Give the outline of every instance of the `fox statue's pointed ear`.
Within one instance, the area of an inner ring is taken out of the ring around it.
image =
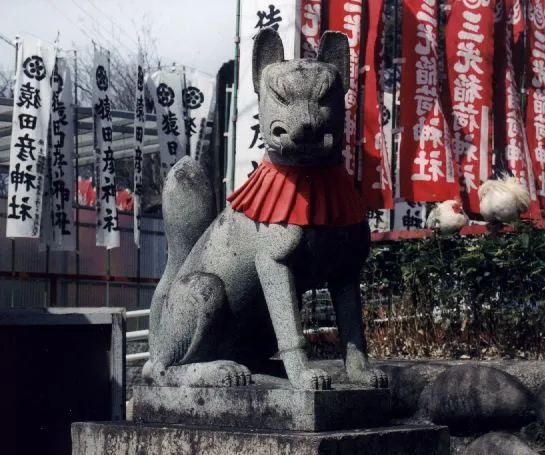
[[[270,64],[283,61],[284,59],[284,48],[279,34],[272,27],[265,27],[258,32],[254,39],[253,54],[252,56],[253,82],[255,92],[259,93],[259,84],[263,69]]]
[[[347,92],[350,85],[350,53],[348,39],[344,33],[332,31],[326,31],[322,36],[320,41],[317,59],[319,61],[331,64],[335,66],[339,72],[345,93]]]

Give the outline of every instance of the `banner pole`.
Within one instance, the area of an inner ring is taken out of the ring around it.
[[[393,199],[394,199],[393,208],[390,212],[390,221],[392,227],[395,223],[395,208],[397,196],[397,176],[398,172],[397,165],[397,155],[398,153],[396,140],[398,124],[397,100],[397,69],[398,45],[399,5],[398,0],[394,0],[394,37],[392,63],[393,67],[392,112],[391,154],[392,165],[391,166],[391,183]]]
[[[364,102],[365,72],[361,70],[363,69],[365,62],[367,40],[364,39],[365,33],[364,27],[369,22],[363,19],[367,16],[368,18],[368,8],[364,8],[368,5],[362,2],[361,7],[360,36],[360,51],[358,56],[357,73],[357,99],[356,103],[357,107],[356,116],[356,122],[355,161],[355,178],[354,183],[359,193],[361,193],[363,147],[362,126],[364,119]]]
[[[526,89],[527,69],[527,65],[523,64],[521,73],[517,82],[519,83],[518,90],[519,88],[521,113],[522,119],[526,119],[527,95]],[[523,62],[527,62],[528,56],[527,41],[528,43],[528,8],[526,2],[521,2],[522,12],[522,20],[524,25],[523,42]]]
[[[111,263],[111,249],[107,247],[107,267],[106,274],[107,272],[106,295],[106,306],[110,307],[110,285]],[[108,78],[111,79],[111,59],[110,52],[108,49]],[[115,191],[115,200],[116,202],[117,191]],[[115,174],[114,176],[114,186],[115,184]]]
[[[191,151],[191,129],[190,114],[188,104],[186,99],[187,89],[186,71],[186,67],[182,65],[182,79],[183,83],[182,90],[182,105],[184,120],[187,126],[185,131],[186,139],[186,148],[185,155],[192,156]]]
[[[230,193],[234,190],[235,175],[236,165],[235,167],[236,149],[236,125],[238,113],[238,84],[239,74],[240,52],[240,0],[237,0],[236,19],[235,53],[234,68],[233,95],[232,95],[233,105],[231,123],[231,139],[232,143],[231,152],[231,156],[227,159],[231,160],[232,166],[231,165],[229,180],[231,188],[227,188],[227,192]]]
[[[11,269],[13,276],[15,273],[15,261],[16,249],[15,240],[13,237],[11,240]],[[18,60],[19,44],[19,36],[15,36],[15,76],[17,73]],[[10,307],[13,308],[15,307],[15,293],[14,286],[12,286],[11,293],[11,298]],[[15,93],[14,89],[16,84],[12,81],[12,97],[15,98]]]
[[[76,219],[76,273],[75,306],[79,307],[79,292],[80,256],[80,224],[79,189],[79,139],[78,100],[78,75],[77,54],[77,50],[74,50],[74,118],[75,160],[75,174],[76,186],[75,205],[76,211],[75,215]]]

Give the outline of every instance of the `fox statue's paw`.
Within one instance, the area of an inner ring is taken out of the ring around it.
[[[367,357],[362,350],[353,345],[349,345],[347,349],[345,365],[348,378],[350,382],[363,385],[367,387],[376,388],[388,388],[388,377],[383,371],[371,367],[367,358]]]
[[[245,366],[232,361],[223,360],[209,362],[195,363],[184,365],[177,365],[166,368],[161,368],[148,362],[144,367],[143,372],[143,376],[147,382],[155,385],[197,387],[238,387],[250,385],[253,382],[250,370]]]
[[[309,369],[301,372],[297,379],[291,380],[292,386],[298,389],[313,390],[331,390],[331,379],[327,372],[323,370],[319,369]]]
[[[352,383],[361,384],[367,387],[376,388],[388,388],[388,378],[386,374],[381,370],[369,367],[366,368],[356,369],[351,371],[347,371],[349,380]]]

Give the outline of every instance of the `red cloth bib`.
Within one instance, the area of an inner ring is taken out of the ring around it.
[[[305,226],[342,226],[360,223],[365,219],[365,208],[362,200],[355,188],[353,180],[346,171],[344,164],[330,168],[314,168],[290,166],[282,166],[263,160],[257,169],[253,172],[245,183],[227,198],[234,210],[241,212],[253,220],[265,223],[284,223]]]

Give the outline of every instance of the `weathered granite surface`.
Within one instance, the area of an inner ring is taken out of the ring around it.
[[[143,368],[143,376],[150,384],[165,386],[239,386],[251,383],[251,373],[260,372],[261,363],[279,351],[292,387],[300,389],[330,389],[331,381],[326,370],[312,368],[308,361],[299,310],[301,296],[304,291],[328,283],[335,308],[347,374],[352,382],[360,386],[387,387],[386,374],[370,368],[363,330],[359,273],[369,251],[370,231],[361,206],[361,218],[346,224],[304,225],[255,221],[243,213],[228,207],[213,220],[213,192],[202,169],[188,157],[184,157],[168,173],[163,194],[163,208],[169,256],[166,270],[153,297],[150,316],[150,359]],[[260,132],[266,145],[266,158],[275,165],[305,168],[335,169],[342,165],[342,140],[344,132],[344,95],[349,87],[350,60],[348,38],[340,32],[325,32],[321,39],[317,58],[286,61],[280,36],[271,28],[264,28],[255,37],[253,55],[253,80],[259,103]],[[305,198],[301,191],[296,198]],[[285,200],[286,208],[292,203]]]
[[[386,424],[390,418],[389,393],[388,389],[356,389],[350,386],[335,385],[334,390],[320,391],[291,389],[289,382],[285,388],[262,386],[199,388],[193,387],[156,387],[146,386],[136,387],[134,391],[134,420],[143,423],[161,423],[203,425],[252,429],[266,429],[308,431],[322,431],[345,430],[374,427]]]
[[[497,369],[480,365],[460,365],[451,367],[439,375],[432,386],[426,403],[429,416],[434,423],[448,425],[452,432],[466,432],[485,431],[493,429],[514,428],[520,428],[536,418],[533,406],[533,396],[516,378]]]
[[[106,423],[75,423],[72,427],[73,455],[115,454],[178,455],[348,455],[364,454],[369,455],[449,455],[449,437],[447,428],[414,425],[410,426],[384,427],[371,429],[320,433],[231,429],[227,430],[179,425],[160,425],[105,422]]]

